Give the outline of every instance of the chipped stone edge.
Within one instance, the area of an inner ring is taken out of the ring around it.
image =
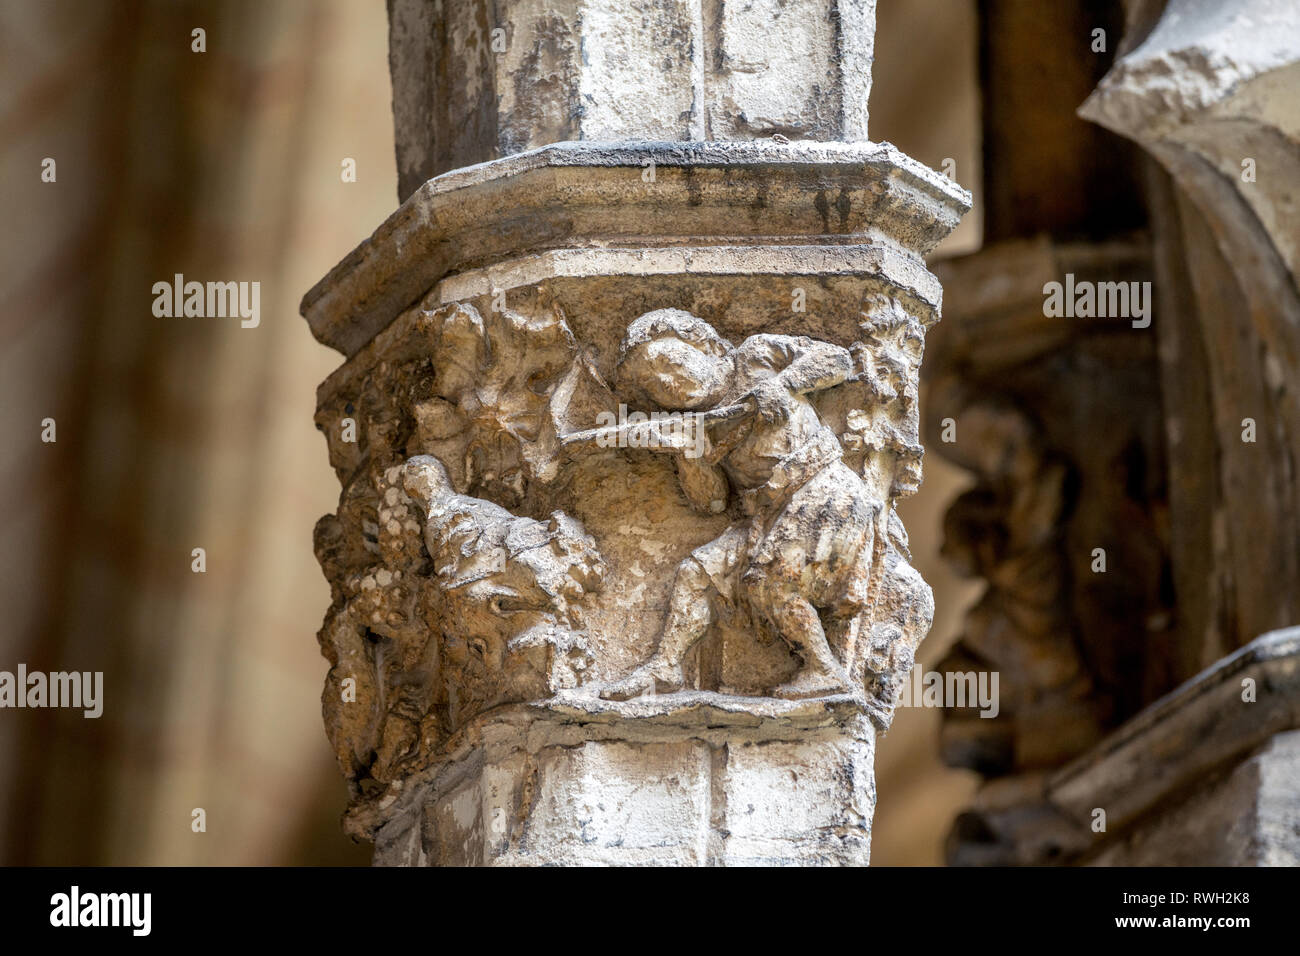
[[[1242,4],[1246,10],[1210,6],[1194,11],[1184,4],[1170,4],[1144,41],[1118,58],[1077,112],[1079,116],[1143,143],[1176,137],[1177,131],[1193,122],[1193,117],[1219,108],[1252,81],[1295,63],[1294,42],[1300,38],[1300,17],[1284,5]]]

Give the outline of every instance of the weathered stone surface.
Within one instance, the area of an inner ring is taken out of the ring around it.
[[[324,698],[341,765],[360,787],[384,784],[428,760],[465,721],[501,702],[538,699],[586,680],[611,697],[700,686],[762,695],[817,696],[863,688],[882,727],[934,611],[929,590],[911,568],[893,502],[915,491],[921,473],[915,379],[926,325],[891,296],[866,292],[858,322],[838,330],[843,345],[758,331],[736,347],[705,322],[682,311],[653,311],[630,325],[616,348],[610,327],[580,343],[554,301],[549,312],[491,311],[491,301],[443,305],[388,330],[322,387],[319,420],[345,488],[339,512],[318,525],[317,548],[336,595],[321,641],[333,667]],[[620,415],[620,407],[677,416],[640,433],[625,425],[592,428]],[[685,384],[694,373],[707,391],[696,394]],[[628,674],[657,646],[648,669]],[[716,350],[706,366],[701,342]],[[812,617],[789,616],[801,604]]]
[[[858,741],[864,719],[883,729],[934,611],[929,589],[909,565],[906,536],[892,506],[917,488],[921,453],[916,385],[925,331],[937,319],[938,289],[918,253],[938,236],[921,209],[954,222],[966,198],[925,173],[910,174],[921,187],[898,215],[858,216],[851,196],[841,210],[846,227],[862,230],[851,247],[812,229],[795,252],[753,236],[745,246],[722,249],[658,237],[659,266],[652,251],[619,258],[570,226],[567,255],[525,257],[445,277],[414,307],[398,313],[320,389],[318,417],[344,490],[339,511],[319,524],[316,545],[335,597],[320,640],[332,667],[323,698],[331,738],[358,807],[374,807],[407,778],[445,765],[457,734],[505,704],[545,700],[568,687],[594,700],[652,692],[823,698],[848,694],[854,702],[837,733]],[[383,283],[390,267],[420,268],[411,244],[384,236],[349,259],[319,290],[347,315],[365,283]],[[770,747],[756,764],[734,749],[727,787],[790,767],[828,787],[845,759],[869,767],[870,753],[840,753],[829,735],[819,759]],[[731,845],[734,859],[866,861],[866,843],[842,856],[757,830]],[[553,777],[580,789],[592,766],[633,765],[603,746]],[[785,182],[768,193],[796,195],[802,167],[782,166]],[[721,216],[721,208],[696,208],[697,223]],[[490,175],[465,185],[466,192],[494,188]],[[505,755],[493,774],[522,773]],[[629,411],[662,419],[639,426]],[[748,267],[728,259],[740,247]]]
[[[1140,142],[1195,194],[1192,179],[1202,179],[1235,192],[1273,242],[1292,277],[1300,276],[1300,233],[1294,226],[1300,214],[1300,116],[1293,93],[1300,80],[1300,11],[1288,0],[1169,0],[1158,22],[1136,47],[1123,56],[1079,110],[1082,116]],[[1253,177],[1243,177],[1246,159],[1253,160]],[[1217,205],[1227,198],[1203,196]]]
[[[442,763],[397,783],[374,803],[354,809],[347,824],[352,833],[375,840],[378,865],[865,865],[869,858],[870,819],[875,799],[872,769],[875,728],[857,716],[852,699],[755,705],[752,699],[691,692],[611,705],[569,692],[547,705],[499,709],[466,729]]]
[[[1300,812],[1300,731],[1291,731],[1274,736],[1251,755],[1180,802],[1163,808],[1144,824],[1137,825],[1087,861],[1090,866],[1300,866],[1300,838],[1296,837]]]
[[[692,0],[631,0],[625,3],[568,0],[388,0],[400,199],[407,199],[424,181],[447,171],[561,141],[744,141],[783,135],[792,140],[866,142],[876,0],[755,0],[742,4]]]
[[[1193,788],[1217,769],[1233,763],[1274,735],[1294,729],[1300,719],[1298,684],[1300,680],[1300,629],[1293,628],[1264,635],[1220,661],[1146,709],[1088,753],[1060,771],[1049,784],[1052,801],[1080,821],[1089,820],[1093,807],[1106,806],[1109,827],[1113,830],[1138,820],[1144,812],[1185,788]]]

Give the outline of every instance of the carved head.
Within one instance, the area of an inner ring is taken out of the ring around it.
[[[622,344],[617,372],[620,392],[634,399],[643,399],[664,410],[696,410],[717,405],[724,397],[733,372],[732,356],[733,346],[706,322],[682,310],[662,309],[644,314],[630,324]]]
[[[873,447],[884,458],[885,470],[890,476],[889,498],[909,497],[918,490],[922,479],[923,447],[920,442],[919,403],[918,399],[919,371],[924,345],[925,327],[919,319],[908,312],[896,298],[881,295],[870,298],[868,313],[860,325],[868,346],[862,353],[863,374],[880,404]]]
[[[880,452],[886,461],[886,471],[890,481],[888,496],[892,499],[909,497],[918,491],[922,480],[922,467],[924,448],[915,437],[886,424],[882,429]]]

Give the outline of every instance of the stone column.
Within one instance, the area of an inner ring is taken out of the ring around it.
[[[894,504],[920,482],[916,386],[925,332],[939,317],[940,286],[922,260],[970,206],[967,192],[889,146],[865,139],[875,4],[822,0],[745,4],[571,0],[452,3],[394,0],[389,21],[402,207],[305,297],[302,310],[316,336],[347,358],[318,391],[318,421],[343,488],[338,511],[317,524],[316,547],[334,596],[319,638],[331,667],[323,695],[326,726],[351,792],[348,832],[376,842],[376,864],[866,864],[874,802],[873,750],[933,613],[930,590],[911,567]]]

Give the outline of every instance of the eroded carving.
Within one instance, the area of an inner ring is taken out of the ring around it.
[[[420,342],[428,351],[399,352],[368,381],[358,404],[343,408],[361,417],[356,466],[346,481],[338,512],[317,523],[316,554],[333,586],[334,601],[320,635],[323,652],[332,665],[322,699],[337,757],[349,780],[384,783],[416,767],[467,720],[499,703],[537,699],[576,685],[590,658],[582,630],[581,603],[600,588],[605,568],[594,541],[578,521],[556,508],[540,517],[513,514],[502,503],[516,505],[557,475],[556,439],[585,376],[591,375],[562,316],[552,313],[537,320],[514,312],[490,313],[487,320],[472,306],[456,305],[424,315]],[[342,436],[332,445],[352,445]]]
[[[851,343],[758,332],[735,345],[699,316],[677,309],[654,310],[630,322],[617,349],[582,347],[558,309],[490,312],[462,302],[419,314],[404,335],[376,348],[369,373],[322,404],[320,420],[345,483],[339,511],[317,525],[317,550],[335,594],[320,640],[331,667],[323,699],[339,763],[361,792],[424,766],[469,720],[498,705],[547,699],[564,690],[618,701],[645,693],[704,690],[798,699],[850,696],[884,726],[934,613],[930,589],[910,565],[906,534],[892,507],[921,480],[915,385],[925,327],[893,297],[872,296]],[[619,538],[607,508],[702,515],[717,532],[667,564],[662,557],[684,542]],[[628,581],[648,577],[636,554],[655,556],[653,591]],[[614,488],[636,488],[655,499],[619,501]],[[356,420],[356,446],[341,437],[344,420]],[[658,622],[632,629],[630,617]]]
[[[704,635],[715,613],[748,613],[751,624],[779,635],[802,661],[798,675],[773,690],[775,696],[797,698],[849,693],[851,681],[845,666],[853,652],[848,646],[837,660],[826,631],[860,614],[866,606],[871,553],[882,503],[871,498],[863,481],[842,462],[839,442],[814,409],[810,396],[846,381],[853,369],[848,350],[804,337],[760,334],[734,347],[703,321],[680,310],[660,310],[633,321],[620,349],[619,383],[626,396],[671,412],[716,410],[746,404],[748,413],[704,423],[704,455],[692,458],[673,444],[663,449],[674,457],[683,494],[700,511],[721,512],[734,488],[746,519],[729,526],[720,536],[698,548],[678,566],[663,631],[653,658],[628,676],[601,689],[602,696],[621,699],[651,690],[674,692],[684,686],[683,658]]]

